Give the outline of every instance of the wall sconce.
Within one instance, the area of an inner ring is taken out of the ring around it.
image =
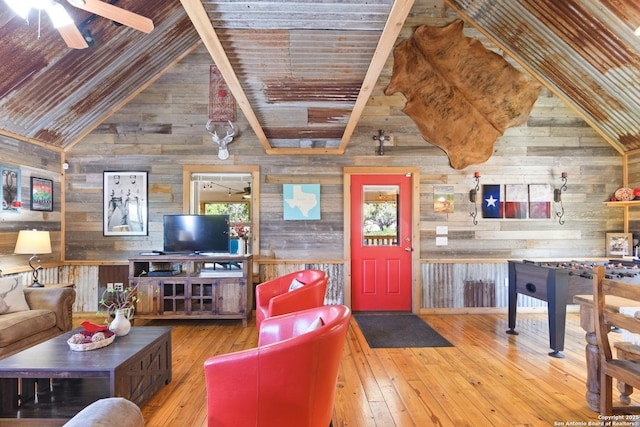
[[[42,269],[41,261],[37,254],[47,254],[52,252],[51,247],[50,234],[48,231],[26,230],[19,231],[14,253],[19,254],[29,254],[33,255],[29,259],[29,265],[33,271],[33,283],[29,286],[34,287],[41,287],[45,286],[38,282],[38,271]]]
[[[567,176],[568,178],[567,172],[562,172],[561,175],[562,184],[560,188],[554,189],[554,202],[560,205],[560,209],[556,213],[560,225],[562,225],[566,222],[563,219],[565,213],[562,200],[562,192],[568,190],[566,185],[567,181]]]
[[[477,216],[478,212],[477,205],[477,198],[479,191],[479,187],[480,173],[476,171],[474,173],[475,187],[469,191],[469,202],[473,203],[474,211],[469,213],[473,219],[473,224],[477,226]]]
[[[380,143],[379,144],[377,151],[378,156],[379,155],[384,155],[384,142],[386,141],[390,141],[391,137],[385,134],[384,130],[380,129],[378,135],[374,135],[372,140],[376,140]]]

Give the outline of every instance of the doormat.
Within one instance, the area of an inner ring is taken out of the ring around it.
[[[453,347],[453,345],[433,329],[424,321],[418,316],[411,314],[353,314],[366,340],[371,348],[404,348],[427,347]]]

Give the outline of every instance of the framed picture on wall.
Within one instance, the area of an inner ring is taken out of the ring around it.
[[[108,236],[133,236],[148,235],[148,200],[147,196],[148,188],[148,173],[137,171],[111,171],[103,173],[103,235]]]
[[[33,177],[31,177],[30,186],[31,201],[30,208],[34,211],[53,211],[53,181],[48,179]]]
[[[633,251],[633,240],[632,233],[606,233],[606,256],[621,256],[632,255]]]
[[[2,204],[1,211],[5,213],[19,213],[21,208],[21,171],[17,169],[0,166],[0,171],[2,179],[2,184],[0,189]]]
[[[283,220],[320,220],[320,184],[283,184]]]
[[[446,186],[434,185],[434,213],[454,213],[454,186]]]

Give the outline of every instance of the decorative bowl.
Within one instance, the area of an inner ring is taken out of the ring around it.
[[[76,351],[88,351],[98,349],[107,346],[113,342],[115,338],[115,334],[110,331],[106,331],[90,332],[85,330],[75,334],[67,340],[67,342],[71,350]]]
[[[614,195],[617,200],[622,201],[630,201],[634,199],[635,197],[633,189],[629,188],[625,188],[623,187],[615,191]]]

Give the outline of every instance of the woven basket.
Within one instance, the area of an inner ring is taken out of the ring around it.
[[[76,351],[88,351],[98,349],[107,346],[113,342],[115,338],[115,334],[111,333],[111,335],[102,340],[96,342],[82,343],[74,343],[70,342],[71,337],[67,342],[71,350]]]

